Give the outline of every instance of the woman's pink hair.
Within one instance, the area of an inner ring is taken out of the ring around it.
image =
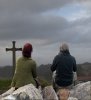
[[[28,43],[26,43],[23,48],[22,53],[23,56],[28,58],[31,57],[31,53],[33,50],[32,44]]]

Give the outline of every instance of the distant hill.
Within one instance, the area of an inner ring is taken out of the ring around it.
[[[37,69],[38,76],[48,81],[51,81],[52,77],[52,73],[50,69],[51,64],[43,65],[44,64],[40,65]],[[79,77],[86,77],[86,80],[88,76],[90,80],[91,78],[91,63],[85,62],[87,63],[79,64],[77,66],[77,70],[78,68],[77,73]],[[6,66],[4,67],[0,67],[0,78],[8,78],[8,79],[12,77],[12,67],[10,66]]]
[[[38,76],[47,80],[47,81],[51,81],[52,79],[52,73],[50,69],[51,64],[46,64],[48,65],[40,65],[37,69]]]
[[[5,67],[0,67],[0,79],[5,78],[5,79],[9,79],[12,78],[12,67],[10,66],[3,66]]]
[[[91,63],[86,62],[86,63],[76,65],[78,66],[78,71],[77,69],[78,76],[91,76]]]

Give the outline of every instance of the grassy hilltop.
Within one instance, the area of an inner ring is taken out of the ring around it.
[[[6,90],[10,87],[12,76],[12,67],[10,66],[6,66],[4,67],[0,67],[0,90]],[[46,64],[48,65],[40,65],[37,69],[38,77],[39,77],[42,84],[44,86],[51,83],[52,79],[52,73],[50,69],[51,64]],[[78,67],[77,74],[79,78],[77,79],[81,80],[82,78],[82,80],[89,81],[90,80],[91,82],[91,76],[90,78],[91,74],[91,63],[84,63],[82,64],[78,64],[77,67]]]

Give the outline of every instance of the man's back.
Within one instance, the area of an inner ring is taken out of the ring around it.
[[[51,67],[51,70],[54,71],[56,70],[56,75],[55,82],[60,86],[68,86],[72,84],[73,80],[73,71],[74,71],[78,70],[76,68],[76,62],[74,57],[70,55],[71,54],[67,51],[68,52],[62,52],[57,55],[54,59],[53,63]]]
[[[73,69],[76,69],[74,68],[75,66],[75,60],[71,55],[67,53],[68,54],[64,53],[61,53],[63,54],[59,54],[58,57],[58,63],[56,69],[56,79],[54,80],[58,83],[59,87],[60,85],[64,86],[68,85],[67,86],[71,84],[72,84],[73,80]]]

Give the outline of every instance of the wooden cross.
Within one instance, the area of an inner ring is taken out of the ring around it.
[[[22,48],[16,48],[15,45],[16,41],[12,41],[13,47],[11,48],[6,48],[6,51],[12,51],[12,58],[13,62],[12,60],[13,64],[13,75],[14,75],[16,63],[16,51],[22,51]]]

